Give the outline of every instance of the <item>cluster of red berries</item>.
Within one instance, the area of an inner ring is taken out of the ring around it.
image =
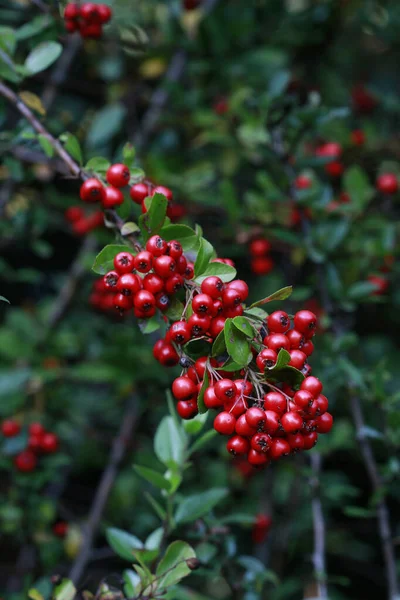
[[[266,238],[258,237],[250,241],[249,246],[249,251],[251,258],[251,269],[254,274],[259,275],[266,275],[273,269],[274,265],[273,260],[269,254],[271,249],[271,243]]]
[[[133,308],[134,313],[137,318],[147,319],[155,315],[158,308],[163,314],[170,306],[172,297],[181,290],[186,282],[194,277],[194,268],[192,263],[188,262],[183,254],[182,245],[176,241],[167,242],[157,235],[153,235],[147,242],[145,249],[134,255],[129,252],[119,252],[114,259],[114,270],[106,273],[103,279],[104,289],[112,291],[113,295],[113,305],[121,314]]]
[[[29,425],[28,430],[28,440],[26,448],[14,456],[13,461],[14,465],[19,472],[31,472],[35,470],[40,455],[46,455],[56,453],[59,447],[59,441],[58,437],[55,433],[48,431],[38,422],[34,422]],[[2,422],[1,427],[1,433],[6,438],[11,438],[21,434],[21,425],[16,421],[12,419],[7,419]]]
[[[112,12],[111,8],[105,4],[96,4],[92,2],[88,2],[81,5],[74,3],[69,3],[66,7],[64,13],[65,28],[70,33],[78,31],[83,38],[92,38],[97,39],[101,37],[102,33],[103,25],[107,23],[111,18]]]
[[[337,178],[341,176],[344,170],[344,166],[341,160],[342,148],[340,144],[333,142],[326,142],[316,148],[315,155],[320,158],[327,158],[332,160],[326,163],[324,168],[328,175],[329,175],[333,178]]]
[[[66,210],[64,215],[66,220],[70,223],[74,233],[81,236],[85,235],[91,231],[104,225],[104,217],[102,211],[96,211],[88,215],[86,215],[83,209],[79,206],[71,206]]]

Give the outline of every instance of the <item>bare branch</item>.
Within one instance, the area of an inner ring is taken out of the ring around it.
[[[311,453],[310,460],[313,474],[310,480],[310,485],[312,493],[312,511],[314,538],[314,549],[312,557],[314,572],[318,587],[318,596],[320,600],[327,600],[328,598],[326,577],[325,540],[326,537],[325,524],[320,495],[320,483],[319,476],[321,471],[322,463],[321,455],[318,453]]]

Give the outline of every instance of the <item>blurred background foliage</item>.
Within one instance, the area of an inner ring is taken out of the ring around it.
[[[117,162],[127,141],[134,143],[139,163],[150,179],[174,190],[175,218],[184,223],[199,224],[220,255],[235,259],[239,276],[249,282],[252,301],[292,283],[295,292],[283,307],[290,312],[306,305],[319,313],[321,324],[312,369],[323,382],[336,420],[333,431],[316,448],[323,461],[319,487],[327,531],[326,544],[329,599],[386,598],[387,583],[377,524],[378,503],[384,498],[390,512],[394,545],[398,544],[399,462],[399,332],[398,194],[384,194],[374,185],[379,174],[399,174],[399,51],[400,9],[395,2],[364,0],[298,0],[210,1],[190,12],[179,2],[117,0],[112,4],[114,15],[101,40],[83,41],[65,33],[57,2],[0,2],[1,49],[20,66],[39,43],[57,40],[64,47],[61,57],[50,68],[32,75],[21,70],[15,74],[0,55],[0,75],[12,86],[43,100],[35,109],[53,135],[71,132],[85,161],[100,155]],[[79,182],[65,174],[58,161],[5,100],[0,100],[0,291],[11,303],[1,303],[0,354],[0,418],[16,417],[23,425],[38,420],[60,435],[61,450],[30,475],[16,473],[10,461],[15,449],[2,440],[0,497],[1,591],[18,600],[36,580],[45,598],[49,593],[48,578],[51,573],[67,574],[81,547],[85,521],[128,401],[137,405],[137,424],[112,489],[86,571],[87,587],[125,566],[109,549],[103,533],[108,526],[123,528],[143,539],[159,525],[143,492],[152,490],[132,469],[133,462],[160,470],[153,449],[154,432],[168,410],[165,391],[173,377],[153,359],[150,340],[142,335],[132,319],[120,320],[95,311],[88,302],[95,276],[90,271],[96,252],[115,235],[103,227],[81,236],[75,234],[63,215],[67,208],[78,204]],[[223,485],[229,491],[208,516],[181,528],[178,533],[195,547],[203,565],[172,598],[233,598],[283,600],[315,597],[311,559],[313,548],[311,465],[301,456],[287,459],[260,473],[249,473],[225,455],[223,440],[215,439],[193,455],[182,485],[181,498]],[[254,273],[248,242],[259,235],[271,241],[272,271],[261,276]],[[326,142],[340,143],[342,172],[334,177],[316,149]],[[360,436],[368,441],[380,469],[379,487],[372,489],[360,448]],[[272,529],[262,544],[252,541],[251,524],[258,512],[272,516]],[[355,397],[361,402],[365,423],[355,428],[351,407]],[[53,526],[60,520],[69,523],[66,538],[56,537]],[[306,189],[293,191],[296,176],[303,174],[312,182]]]

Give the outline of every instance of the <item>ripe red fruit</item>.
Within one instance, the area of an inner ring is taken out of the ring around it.
[[[176,270],[176,262],[170,256],[164,255],[158,257],[153,260],[153,269],[157,275],[164,279],[168,279]]]
[[[331,414],[327,412],[324,412],[326,413],[320,415],[316,420],[316,431],[319,433],[328,433],[331,429],[333,425],[333,418]]]
[[[227,113],[229,109],[229,104],[226,98],[221,97],[214,102],[212,107],[214,112],[218,115],[223,115]]]
[[[118,272],[116,271],[110,271],[104,275],[103,280],[104,286],[106,290],[110,290],[115,289],[120,276]]]
[[[309,376],[303,380],[300,386],[301,390],[304,390],[309,392],[314,396],[312,397],[317,398],[320,393],[322,392],[323,386],[319,379],[313,376]]]
[[[240,455],[247,454],[249,450],[249,442],[246,438],[239,435],[234,435],[227,443],[226,447],[229,453],[235,456]]]
[[[130,170],[126,165],[119,163],[110,166],[106,173],[106,179],[108,183],[116,188],[121,188],[128,184],[130,179]]]
[[[340,144],[333,142],[328,142],[323,144],[316,148],[315,152],[316,156],[323,157],[332,157],[336,158],[340,156],[342,152],[342,148]]]
[[[250,381],[247,381],[243,379],[237,379],[233,382],[240,396],[244,396],[246,397],[251,395],[253,388],[253,387]]]
[[[264,338],[264,343],[268,348],[274,350],[277,354],[281,348],[289,351],[290,347],[289,341],[285,334],[274,333]]]
[[[188,322],[192,337],[198,337],[205,334],[210,326],[212,320],[206,315],[201,315],[194,313],[189,317]]]
[[[156,305],[155,297],[152,293],[148,291],[143,289],[136,293],[134,297],[134,305],[136,309],[144,313],[148,313],[152,312]]]
[[[318,434],[314,431],[311,432],[303,434],[304,448],[304,450],[308,450],[314,447],[317,442],[318,436]]]
[[[235,397],[231,399],[227,399],[224,403],[224,410],[232,414],[237,418],[238,418],[247,411],[248,406],[246,400],[242,397]]]
[[[152,267],[153,263],[153,255],[149,252],[145,250],[138,253],[134,258],[134,268],[141,273],[145,273],[149,272]]]
[[[101,23],[104,24],[108,22],[111,18],[112,16],[112,11],[110,7],[105,4],[99,4],[98,7],[98,11]]]
[[[55,453],[59,447],[59,443],[58,436],[53,433],[49,432],[45,433],[41,436],[40,443],[40,447],[43,452],[48,454]]]
[[[256,238],[251,241],[249,245],[249,251],[252,257],[262,257],[266,255],[271,249],[271,243],[267,239],[263,238]]]
[[[166,293],[171,295],[176,294],[179,290],[183,288],[184,284],[184,280],[182,276],[177,273],[175,273],[165,281],[165,289]]]
[[[266,419],[266,424],[265,431],[271,435],[272,436],[273,436],[281,429],[279,417],[278,413],[272,410],[267,410],[265,411]]]
[[[214,421],[214,429],[219,433],[223,435],[229,435],[233,434],[235,430],[236,418],[231,414],[225,411],[219,413],[216,417]]]
[[[214,388],[215,394],[219,400],[224,402],[228,400],[234,399],[237,395],[237,389],[233,382],[229,379],[221,379],[215,384]]]
[[[304,335],[295,329],[294,329],[287,331],[286,335],[289,341],[290,345],[290,349],[302,349],[304,352],[303,348],[305,341]]]
[[[236,290],[239,294],[240,296],[241,302],[244,302],[247,298],[249,294],[249,289],[247,284],[244,280],[236,279],[238,280],[234,280],[226,285],[227,290],[228,289],[232,289]]]
[[[183,274],[185,278],[185,279],[189,279],[189,280],[194,278],[194,264],[192,263],[187,263],[187,265],[184,273]]]
[[[262,433],[257,433],[252,436],[251,441],[251,447],[258,452],[262,452],[264,453],[268,452],[269,448],[271,447],[271,443],[272,439],[271,439],[270,435],[264,432],[260,432]]]
[[[176,271],[180,274],[184,276],[187,266],[187,259],[182,254],[176,261]]]
[[[269,368],[273,367],[276,363],[277,359],[277,354],[274,350],[270,349],[264,349],[257,355],[256,362],[257,366],[261,372],[264,372],[265,368]]]
[[[130,191],[130,196],[133,201],[137,204],[142,204],[142,203],[147,196],[149,196],[148,186],[146,184],[142,183],[138,183],[131,186]]]
[[[95,23],[100,22],[100,18],[98,10],[98,5],[92,2],[88,2],[81,5],[81,15],[82,19],[88,22]]]
[[[304,410],[311,406],[314,400],[314,396],[313,393],[308,390],[304,389],[301,389],[295,393],[293,397],[293,401],[296,405],[299,408]]]
[[[78,206],[71,206],[65,211],[64,215],[67,221],[73,223],[77,221],[78,221],[84,217],[84,212],[82,208]]]
[[[199,6],[200,6],[202,0],[183,0],[183,5],[185,9],[185,10],[190,11],[195,9]]]
[[[80,15],[80,6],[77,4],[73,3],[69,3],[66,7],[64,13],[64,19],[70,19],[72,20],[77,19]]]
[[[181,243],[175,240],[171,240],[167,244],[166,254],[170,256],[176,261],[181,257],[183,253],[183,249]]]
[[[195,383],[191,379],[186,376],[180,376],[173,381],[172,388],[172,392],[174,396],[177,400],[187,400],[192,399],[196,395],[197,391],[197,387]]]
[[[251,261],[251,268],[252,272],[256,275],[265,275],[269,273],[273,269],[274,265],[272,258],[266,256],[264,257],[257,257]]]
[[[327,412],[329,403],[327,397],[321,394],[317,397],[315,401],[317,405],[317,407],[316,416],[320,416]]]
[[[195,313],[202,315],[212,315],[213,311],[213,301],[212,297],[207,294],[202,293],[195,296],[192,301],[192,308]]]
[[[165,312],[169,307],[171,303],[171,301],[170,297],[163,292],[160,292],[155,295],[156,305],[156,306],[161,312]]]
[[[62,538],[66,536],[68,529],[68,523],[64,522],[65,521],[62,521],[55,523],[52,528],[55,535]]]
[[[212,319],[209,328],[209,332],[211,336],[211,337],[215,339],[218,335],[224,328],[226,318],[221,316]]]
[[[79,23],[75,20],[65,19],[64,26],[65,24],[65,28],[68,33],[73,33],[79,29]]]
[[[293,453],[300,451],[304,449],[304,438],[303,434],[299,433],[294,433],[296,434],[291,434],[287,435],[287,440]]]
[[[251,437],[257,432],[256,428],[250,426],[247,421],[246,419],[246,415],[245,414],[241,414],[238,418],[235,427],[236,432],[240,435],[246,437]]]
[[[285,397],[280,392],[272,391],[264,395],[264,408],[269,411],[273,411],[281,415],[286,411],[287,407],[287,401]]]
[[[226,287],[225,288],[222,293],[222,299],[223,305],[227,308],[233,308],[241,304],[242,300],[241,293],[235,289]]]
[[[305,362],[307,358],[306,354],[300,350],[290,350],[290,355],[291,359],[290,360],[289,365],[299,370],[301,370],[304,366]]]
[[[120,252],[115,256],[114,261],[113,260],[115,269],[119,275],[132,272],[134,268],[134,259],[135,257],[131,254],[127,252]]]
[[[164,289],[164,280],[157,275],[153,273],[149,273],[142,280],[143,284],[143,288],[155,295],[160,292]]]
[[[268,331],[275,333],[285,333],[290,327],[290,319],[287,313],[283,311],[275,311],[268,316],[267,321]]]
[[[35,454],[29,449],[24,450],[15,456],[13,460],[15,467],[21,472],[26,472],[24,473],[32,472],[36,468],[37,462],[37,458]]]
[[[101,37],[102,33],[102,27],[101,23],[90,23],[88,24],[82,23],[79,28],[81,33],[82,37],[87,38],[98,39]]]
[[[341,162],[337,161],[332,162],[325,165],[325,170],[330,176],[335,178],[341,176],[344,170],[344,166]]]
[[[291,450],[289,443],[283,438],[273,438],[271,443],[270,454],[271,458],[275,460],[280,458],[289,454]]]
[[[155,257],[159,257],[166,253],[167,247],[167,242],[158,235],[154,235],[146,242],[146,250],[151,253]]]
[[[115,187],[109,186],[104,189],[104,193],[102,199],[102,206],[106,209],[111,209],[116,206],[123,204],[124,198],[123,194],[120,189]]]
[[[19,434],[21,427],[19,423],[14,420],[10,419],[9,419],[2,421],[1,428],[1,433],[2,433],[4,437],[13,437]]]
[[[190,338],[190,328],[187,322],[183,321],[175,321],[171,326],[169,330],[169,339],[179,345],[185,344]]]
[[[307,340],[302,346],[301,348],[304,353],[307,357],[312,355],[312,354],[314,350],[314,345],[312,341],[311,340]]]
[[[41,436],[44,432],[45,434],[45,429],[42,424],[41,424],[37,422],[34,422],[29,425],[28,430],[29,434],[33,436]]]
[[[265,412],[261,408],[255,407],[251,407],[253,408],[248,409],[245,414],[246,420],[249,426],[254,428],[258,431],[263,431],[266,426],[266,417]]]
[[[250,464],[256,467],[259,466],[266,465],[269,461],[267,454],[262,452],[258,452],[252,448],[251,448],[247,456],[247,459]]]
[[[95,178],[89,178],[81,185],[80,192],[80,197],[82,201],[90,203],[98,202],[103,200],[105,189],[103,185],[100,181]]]
[[[207,408],[211,409],[216,408],[223,406],[223,401],[222,401],[215,395],[215,391],[213,386],[209,386],[205,391],[203,399],[205,404]]]
[[[384,173],[377,177],[376,184],[377,188],[381,193],[388,194],[395,194],[398,190],[398,183],[397,176],[392,173]]]
[[[280,419],[283,430],[287,433],[296,433],[301,430],[303,424],[303,420],[301,416],[297,412],[289,411],[284,414]]]
[[[295,180],[295,185],[296,189],[301,190],[310,188],[312,184],[312,181],[308,176],[304,175],[299,175]]]
[[[159,347],[157,359],[162,366],[169,367],[173,367],[179,363],[179,356],[176,351],[172,344],[166,343],[164,342],[163,346]]]
[[[133,298],[130,296],[125,295],[121,293],[116,293],[113,299],[113,301],[115,309],[121,313],[121,315],[126,311],[132,308],[133,304]]]
[[[38,454],[41,450],[41,435],[30,435],[28,439],[28,448],[34,452]]]
[[[294,323],[295,329],[302,333],[307,339],[313,336],[315,332],[317,324],[317,318],[315,314],[310,311],[306,310],[301,310],[295,314],[294,319]]]
[[[353,145],[357,145],[358,146],[363,145],[365,142],[365,134],[362,130],[358,129],[352,131],[351,134],[350,138]]]
[[[355,109],[361,113],[370,113],[377,106],[378,102],[376,98],[365,88],[363,84],[359,83],[354,86],[351,93],[352,97],[353,104]]]
[[[386,293],[389,287],[389,281],[383,277],[378,275],[369,275],[367,279],[367,280],[371,283],[376,287],[375,291],[372,292],[372,295],[378,296],[383,295]]]
[[[188,400],[182,400],[178,402],[176,407],[178,413],[181,418],[187,420],[193,418],[198,412],[197,402],[193,398]]]
[[[173,197],[173,195],[172,191],[168,188],[164,186],[156,186],[151,193],[151,196],[153,196],[157,193],[164,195],[166,197],[168,201],[172,201]]]
[[[131,273],[126,274],[122,275],[118,279],[116,287],[117,291],[127,296],[135,295],[142,287],[142,282],[140,278],[136,275]]]

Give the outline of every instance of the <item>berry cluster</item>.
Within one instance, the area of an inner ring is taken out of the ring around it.
[[[254,274],[259,275],[264,275],[269,273],[274,268],[274,262],[269,253],[271,249],[271,243],[266,239],[262,237],[258,237],[250,241],[249,246],[249,251],[251,258],[251,269]]]
[[[187,261],[183,253],[181,244],[175,240],[167,242],[157,235],[153,235],[147,242],[145,249],[134,255],[129,252],[119,252],[114,259],[114,270],[105,274],[103,281],[105,290],[110,290],[113,294],[113,305],[122,314],[133,308],[136,318],[147,319],[155,315],[158,308],[163,313],[168,310],[173,296],[183,288],[184,284],[194,276],[193,264]]]
[[[38,422],[34,422],[29,425],[28,430],[28,439],[26,448],[14,456],[13,461],[15,467],[18,471],[27,473],[35,470],[38,462],[38,458],[42,455],[52,454],[58,451],[59,441],[58,437],[55,433],[48,431]],[[18,436],[21,432],[21,427],[19,423],[12,419],[7,419],[2,422],[1,427],[1,432],[4,438],[10,438]]]
[[[66,7],[64,13],[65,28],[70,33],[78,31],[83,38],[91,38],[96,39],[101,38],[103,26],[111,19],[112,11],[110,7],[104,4],[96,4],[92,2],[88,2],[81,5],[74,3],[69,3]]]
[[[65,212],[65,219],[70,223],[75,234],[82,236],[97,228],[102,226],[104,223],[104,217],[102,211],[96,211],[88,215],[86,215],[83,209],[78,206],[70,206]]]

